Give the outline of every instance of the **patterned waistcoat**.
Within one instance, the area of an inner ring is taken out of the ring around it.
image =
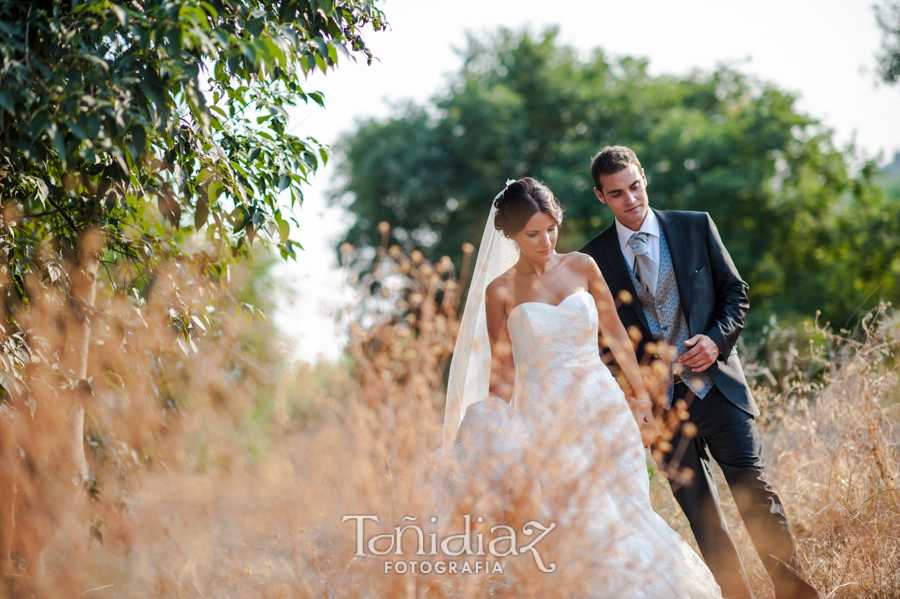
[[[646,317],[648,326],[656,342],[663,341],[677,349],[677,357],[681,355],[691,348],[686,347],[683,342],[689,338],[689,329],[682,307],[670,253],[664,236],[660,228],[660,262],[658,272],[657,293],[655,298],[637,278],[631,264],[627,265],[633,284]],[[706,371],[696,372],[685,366],[679,375],[701,400],[714,384]],[[669,402],[666,407],[670,407],[673,397],[673,381],[670,380],[668,392]]]

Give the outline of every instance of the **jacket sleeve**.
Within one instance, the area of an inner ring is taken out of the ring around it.
[[[707,212],[706,217],[706,241],[715,290],[715,306],[711,325],[704,334],[711,338],[719,347],[722,359],[726,363],[744,326],[749,305],[747,292],[749,287],[741,278],[727,250],[722,242],[714,222]]]

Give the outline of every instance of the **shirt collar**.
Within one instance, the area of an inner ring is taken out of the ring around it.
[[[636,232],[645,232],[652,236],[659,237],[660,233],[658,218],[653,210],[649,209],[640,229]],[[621,224],[618,220],[615,220],[616,229],[620,242],[623,247],[635,232]]]

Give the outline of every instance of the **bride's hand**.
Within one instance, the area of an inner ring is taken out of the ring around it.
[[[645,448],[649,448],[657,438],[662,434],[657,422],[648,408],[643,418],[643,422],[640,425],[640,429],[643,445]]]
[[[661,431],[655,419],[652,414],[652,404],[649,399],[642,399],[628,398],[629,403],[636,421],[639,427],[642,439],[643,445],[646,448],[650,447],[656,438],[661,435]]]

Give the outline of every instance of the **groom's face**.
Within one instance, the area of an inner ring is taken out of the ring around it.
[[[649,209],[648,200],[646,190],[647,182],[642,168],[634,163],[614,174],[600,176],[601,189],[595,188],[595,193],[599,199],[611,209],[617,221],[628,228],[635,231],[639,230]]]

